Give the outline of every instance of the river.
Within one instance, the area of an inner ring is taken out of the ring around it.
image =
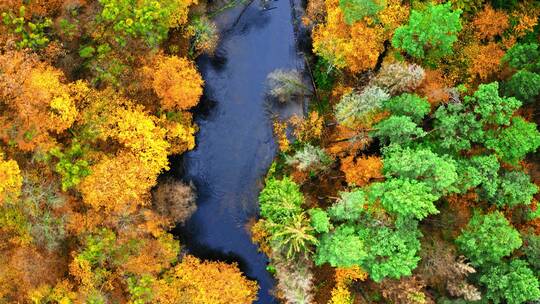
[[[271,113],[278,113],[283,117],[302,112],[302,108],[298,103],[280,107],[268,102],[266,96],[267,89],[266,76],[275,69],[303,68],[303,59],[298,54],[293,27],[293,10],[290,0],[281,0],[268,2],[265,10],[257,0],[246,7],[238,7],[221,14],[215,20],[221,32],[221,42],[214,57],[202,56],[196,62],[205,81],[205,91],[201,104],[196,111],[196,121],[200,129],[197,138],[197,147],[183,156],[181,162],[177,162],[173,170],[181,173],[182,178],[195,184],[198,194],[198,209],[185,226],[176,228],[174,232],[180,237],[181,243],[190,253],[202,258],[238,263],[242,271],[251,279],[257,280],[260,287],[258,303],[268,304],[277,302],[269,292],[274,286],[274,280],[266,270],[268,260],[251,241],[245,226],[249,219],[258,216],[257,198],[262,186],[263,178],[276,153],[276,145],[273,139]]]

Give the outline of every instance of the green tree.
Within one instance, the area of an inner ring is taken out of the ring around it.
[[[392,40],[392,44],[395,48],[403,50],[410,55],[419,59],[426,59],[430,62],[453,53],[452,46],[457,40],[457,34],[462,28],[460,20],[461,10],[452,10],[450,1],[444,4],[436,5],[430,4],[424,11],[412,10],[408,24],[400,27],[395,32]]]
[[[418,230],[416,222],[410,221],[404,226],[397,228],[382,227],[376,225],[368,227],[360,227],[358,232],[360,239],[364,241],[367,255],[363,260],[361,266],[369,272],[370,276],[374,281],[379,282],[386,277],[398,279],[402,276],[409,276],[416,267],[420,259],[417,254],[420,248],[420,243],[417,238],[422,235]]]
[[[456,103],[451,103],[447,105],[439,107],[434,114],[435,121],[434,124],[434,131],[435,143],[438,148],[453,154],[457,154],[464,150],[469,150],[474,142],[482,142],[485,136],[485,132],[481,123],[476,118],[474,114],[466,111],[466,107],[462,104]]]
[[[498,263],[502,257],[508,256],[516,249],[522,246],[522,241],[518,231],[512,227],[502,213],[498,212],[495,212],[484,215],[476,212],[466,227],[456,241],[459,248],[471,261],[474,266],[481,266],[490,263]]]
[[[319,208],[314,208],[307,211],[310,216],[310,223],[317,233],[328,233],[331,226],[329,218],[327,212]]]
[[[526,205],[530,204],[534,195],[539,191],[536,185],[530,181],[530,177],[526,173],[519,171],[510,171],[503,174],[498,181],[498,188],[493,196],[488,196],[488,199],[499,207],[507,206],[512,207],[522,204]]]
[[[458,190],[454,185],[458,178],[456,161],[445,155],[441,156],[432,152],[429,148],[404,148],[397,146],[391,146],[383,150],[384,156],[383,174],[388,178],[396,177],[409,179],[423,182],[432,189],[434,194],[439,196],[446,193],[457,192]]]
[[[478,156],[474,156],[469,159],[462,159],[458,160],[457,165],[458,181],[456,185],[460,192],[461,193],[465,193],[472,188],[479,187],[479,193],[483,196],[493,196],[498,188],[498,173],[500,166],[498,159],[495,155],[492,154],[487,156],[482,155]]]
[[[406,93],[401,95],[393,97],[388,100],[384,102],[384,108],[389,111],[394,115],[409,116],[411,120],[419,124],[425,116],[430,112],[430,105],[426,98],[422,98],[415,94]]]
[[[510,125],[510,120],[513,114],[522,104],[520,101],[512,97],[499,97],[499,84],[496,82],[491,82],[493,83],[480,85],[477,91],[471,96],[466,96],[464,99],[464,103],[471,108],[474,113],[479,116],[480,122],[484,124],[490,124],[498,126],[503,125]]]
[[[380,112],[384,101],[390,98],[390,95],[381,88],[374,86],[370,86],[360,93],[354,91],[342,96],[339,103],[335,106],[335,116],[338,123],[350,128],[354,128],[360,125],[370,125],[373,121],[374,115]]]
[[[55,171],[62,176],[62,190],[65,191],[79,184],[83,178],[91,174],[88,161],[84,160],[85,151],[79,143],[73,143],[70,148],[63,152],[59,148],[55,148],[50,151],[50,154],[59,159],[59,160],[55,167]]]
[[[516,164],[524,158],[527,153],[534,152],[540,145],[540,134],[537,130],[536,124],[526,121],[520,117],[514,117],[512,119],[510,127],[506,128],[499,132],[491,132],[489,137],[486,141],[486,147],[495,151],[495,152],[502,160],[511,164]]]
[[[522,248],[526,258],[532,268],[538,273],[540,273],[540,235],[535,234],[534,232],[530,232],[524,236],[524,245]]]
[[[353,226],[346,225],[342,225],[332,232],[323,235],[317,250],[315,258],[315,264],[320,265],[327,263],[334,267],[349,267],[355,265],[360,265],[367,255],[364,249],[364,245],[361,238],[357,235]]]
[[[527,44],[529,43],[516,43],[504,56],[502,61],[506,63],[511,67],[519,70],[524,69],[533,72],[540,72],[540,54],[539,45],[535,43]]]
[[[483,275],[480,278],[480,282],[486,286],[487,290],[485,297],[496,304],[500,303],[519,304],[534,300],[540,299],[540,292],[538,279],[533,272],[528,266],[526,262],[519,260],[514,260],[509,263],[504,262],[492,267],[487,268]]]
[[[288,177],[285,177],[281,180],[271,178],[266,181],[266,185],[259,195],[260,213],[262,217],[276,223],[282,223],[292,216],[302,213],[301,205],[304,199],[302,194],[299,189],[298,185]]]
[[[395,116],[393,115],[386,119],[380,122],[373,127],[376,130],[370,133],[371,136],[380,138],[382,143],[387,144],[395,144],[404,146],[410,143],[414,140],[424,136],[427,134],[414,122],[413,122],[409,116]]]
[[[508,82],[504,86],[506,96],[513,96],[525,103],[530,103],[534,101],[536,97],[540,94],[540,75],[536,73],[530,72],[525,70],[521,70],[512,76]]]
[[[382,183],[376,183],[371,186],[370,196],[380,199],[381,204],[386,211],[404,219],[414,218],[420,220],[431,214],[436,214],[439,212],[433,203],[438,199],[438,196],[432,194],[431,188],[424,183],[419,181],[402,178],[391,178]]]
[[[270,244],[274,249],[283,253],[289,259],[302,256],[307,257],[312,251],[312,247],[318,244],[318,239],[314,236],[315,230],[310,224],[309,220],[304,212],[292,215],[291,216],[279,223],[267,222],[267,229],[270,233]]]

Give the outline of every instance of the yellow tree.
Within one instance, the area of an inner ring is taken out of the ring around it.
[[[177,303],[196,304],[205,304],[209,303],[218,304],[249,304],[256,300],[258,287],[256,282],[246,279],[239,270],[236,264],[228,264],[220,262],[204,262],[192,256],[185,256],[182,262],[165,274],[164,278],[156,283],[157,290],[156,303],[169,304]]]
[[[21,189],[23,180],[21,174],[19,167],[16,161],[12,160],[3,160],[3,154],[4,153],[0,152],[0,207],[5,201],[9,201],[15,199],[19,196]]]
[[[161,100],[161,106],[166,110],[173,111],[186,110],[196,105],[203,91],[203,80],[193,63],[187,59],[175,56],[160,56],[156,57],[155,69],[147,68],[145,69],[152,79],[152,86],[155,92]]]

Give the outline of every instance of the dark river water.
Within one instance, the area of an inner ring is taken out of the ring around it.
[[[262,180],[276,153],[276,147],[272,134],[271,112],[284,116],[302,112],[302,107],[296,103],[285,106],[277,106],[266,99],[266,76],[275,69],[303,68],[303,62],[297,51],[293,26],[292,8],[290,0],[280,0],[267,3],[268,10],[264,10],[258,1],[251,3],[247,9],[240,7],[228,11],[218,16],[216,21],[222,33],[220,45],[214,57],[203,56],[196,61],[205,81],[205,94],[197,111],[196,120],[200,128],[196,149],[184,155],[180,163],[175,164],[174,171],[181,172],[182,179],[194,182],[198,193],[198,209],[184,227],[177,227],[174,233],[180,237],[181,243],[190,253],[202,258],[238,263],[242,271],[250,278],[258,281],[260,288],[258,303],[278,303],[269,293],[275,284],[272,276],[266,271],[267,259],[251,241],[245,226],[248,220],[258,215],[257,198],[262,186]]]

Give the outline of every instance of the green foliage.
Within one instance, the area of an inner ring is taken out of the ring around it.
[[[304,199],[302,194],[299,189],[298,185],[288,177],[285,177],[281,180],[271,178],[266,181],[266,185],[259,195],[260,213],[263,218],[275,223],[282,223],[294,215],[301,213],[301,205]]]
[[[386,119],[380,122],[373,127],[376,130],[372,132],[369,135],[380,138],[382,143],[387,144],[407,145],[413,141],[426,135],[426,133],[414,122],[413,122],[409,116],[395,116],[393,115]]]
[[[536,185],[530,181],[530,176],[520,171],[510,171],[503,174],[498,181],[499,185],[497,190],[494,195],[487,198],[499,207],[507,206],[512,207],[522,204],[526,205],[530,204],[534,195],[539,191]]]
[[[364,209],[366,202],[366,195],[364,191],[360,189],[357,189],[351,192],[340,192],[340,199],[327,211],[333,221],[354,221],[359,219],[361,215],[365,212]]]
[[[333,88],[336,76],[334,71],[332,67],[327,60],[319,56],[313,70],[313,76],[318,90],[329,91]]]
[[[511,164],[516,164],[524,158],[527,153],[534,152],[540,145],[540,134],[537,130],[535,123],[528,122],[520,117],[514,117],[512,120],[511,126],[503,130],[498,133],[492,132],[486,142],[486,147],[495,151],[495,152],[502,160]]]
[[[153,298],[153,293],[152,286],[155,280],[152,276],[146,274],[139,277],[141,278],[129,277],[127,280],[128,286],[128,290],[130,294],[131,299],[131,303],[136,304],[142,304],[151,303]]]
[[[514,260],[509,263],[501,263],[495,266],[488,268],[480,278],[480,282],[486,286],[487,290],[485,297],[496,304],[500,303],[519,304],[534,300],[540,299],[540,292],[538,279],[533,272],[528,266],[526,262],[519,260]]]
[[[476,187],[480,187],[479,194],[484,197],[489,196],[494,196],[498,188],[498,173],[500,166],[498,159],[495,155],[489,155],[487,156],[474,156],[469,159],[461,159],[457,162],[458,166],[457,168],[458,178],[457,187],[461,193],[465,193],[470,189]]]
[[[451,1],[456,9],[460,9],[464,11],[465,12],[473,13],[479,10],[483,7],[484,3],[484,0],[451,0]]]
[[[367,257],[362,240],[356,233],[354,227],[347,225],[342,225],[332,232],[324,234],[316,251],[315,262],[318,266],[328,262],[332,267],[349,267],[355,265],[360,265],[363,259]]]
[[[393,229],[388,227],[375,226],[358,228],[358,234],[364,242],[367,254],[361,265],[363,269],[367,270],[374,281],[379,282],[386,277],[398,279],[402,276],[410,276],[420,260],[420,258],[417,254],[420,248],[420,243],[417,238],[421,235],[414,222],[410,222],[405,226]]]
[[[480,122],[484,124],[503,125],[510,125],[510,119],[515,111],[523,104],[520,101],[512,97],[507,98],[499,96],[499,86],[497,82],[494,82],[489,84],[483,84],[479,86],[477,91],[471,96],[465,96],[464,103],[472,108],[474,113],[478,115]]]
[[[435,5],[430,4],[425,11],[412,10],[408,25],[399,27],[395,32],[392,40],[392,44],[395,48],[403,50],[410,55],[416,58],[425,59],[430,62],[453,53],[452,46],[457,40],[457,34],[462,28],[460,20],[461,10],[452,10],[450,1],[445,4]]]
[[[52,21],[49,17],[36,22],[26,21],[25,18],[25,13],[26,9],[24,5],[19,8],[19,15],[17,16],[12,13],[3,12],[2,15],[3,23],[11,29],[15,34],[19,36],[19,40],[15,43],[19,49],[29,48],[36,50],[45,47],[50,41],[46,33],[48,28],[52,26]]]
[[[396,146],[390,146],[384,150],[384,161],[383,172],[387,178],[397,177],[421,181],[431,188],[434,195],[440,195],[459,191],[454,185],[458,178],[456,161],[445,155],[441,156],[426,148],[419,148],[415,149]]]
[[[347,24],[351,25],[358,21],[362,20],[366,17],[370,17],[376,15],[380,11],[386,6],[386,0],[340,0],[339,5],[343,13],[345,21]]]
[[[393,115],[408,116],[416,123],[420,123],[425,116],[430,112],[430,105],[426,98],[422,98],[415,94],[406,93],[401,95],[393,97],[388,100],[384,102],[384,108],[390,111]]]
[[[538,273],[540,273],[540,235],[537,235],[532,232],[525,235],[523,239],[524,239],[524,245],[522,249],[528,262],[533,269]]]
[[[371,186],[370,197],[378,198],[386,211],[404,219],[414,218],[420,220],[431,214],[437,214],[439,212],[433,203],[439,198],[431,193],[431,188],[424,183],[404,178],[392,179],[387,180],[383,183],[376,183]]]
[[[508,82],[504,86],[506,96],[513,96],[525,103],[529,103],[534,102],[535,98],[540,94],[540,75],[526,70],[521,70],[512,76]]]
[[[318,239],[314,236],[315,232],[304,212],[299,214],[295,214],[287,218],[285,222],[279,223],[268,222],[266,228],[270,233],[270,244],[274,249],[283,253],[288,259],[296,258],[302,256],[307,257],[312,251],[312,247],[318,244]]]
[[[354,92],[343,95],[340,101],[335,108],[335,116],[338,123],[350,128],[354,128],[361,124],[370,124],[374,115],[380,111],[384,101],[390,98],[389,94],[379,87],[374,86],[370,86],[360,93]]]
[[[99,23],[110,24],[106,27],[113,30],[114,34],[114,40],[122,47],[126,46],[128,37],[141,38],[151,47],[155,47],[164,40],[167,36],[170,23],[169,19],[177,4],[173,1],[161,1],[145,0],[141,1],[121,0],[99,0],[102,9],[96,20]]]
[[[58,148],[54,148],[49,153],[60,160],[55,167],[55,171],[62,176],[62,190],[65,191],[79,184],[83,178],[91,174],[88,162],[83,159],[85,152],[82,146],[78,143],[73,143],[69,149],[63,152]]]
[[[518,231],[513,228],[500,211],[483,215],[476,212],[466,227],[456,241],[459,248],[471,261],[474,266],[482,266],[491,263],[498,263],[502,257],[508,256],[516,249],[522,246],[522,241]]]
[[[511,67],[520,70],[524,69],[533,72],[540,72],[540,54],[539,45],[535,43],[516,43],[504,56],[502,61],[506,63]]]
[[[490,1],[494,8],[496,8],[510,10],[516,7],[519,2],[519,0],[492,0]]]
[[[435,120],[434,124],[436,140],[436,145],[440,148],[453,154],[457,154],[461,151],[471,149],[473,142],[483,142],[485,135],[482,124],[478,121],[473,113],[467,112],[464,104],[454,103],[447,104],[449,105],[439,107],[434,114]]]
[[[313,208],[308,211],[308,212],[310,216],[310,223],[317,233],[328,233],[331,226],[329,218],[327,212],[319,208]]]

